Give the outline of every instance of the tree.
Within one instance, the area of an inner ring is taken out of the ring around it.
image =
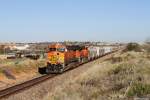
[[[148,38],[147,38],[145,42],[146,44],[150,44],[150,37]]]
[[[134,51],[138,52],[141,51],[141,48],[139,44],[137,43],[128,43],[126,47],[125,51]]]

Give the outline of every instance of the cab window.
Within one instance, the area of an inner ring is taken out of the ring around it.
[[[56,48],[49,48],[49,51],[56,51]]]
[[[57,48],[57,51],[60,52],[65,52],[65,48]]]

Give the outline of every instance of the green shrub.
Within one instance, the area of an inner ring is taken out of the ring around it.
[[[150,94],[150,85],[148,84],[137,83],[133,84],[133,85],[129,90],[127,94],[127,96],[130,96],[128,97],[133,96],[144,96],[148,94]]]
[[[139,44],[137,43],[128,43],[124,51],[136,51],[137,52],[141,51],[141,48]]]
[[[122,63],[116,66],[113,67],[115,68],[108,73],[111,74],[116,74],[114,75],[119,74],[129,74],[133,73],[133,70],[135,65],[134,64],[126,63]]]

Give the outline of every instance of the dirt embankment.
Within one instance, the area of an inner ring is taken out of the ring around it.
[[[0,67],[0,89],[4,89],[5,88],[16,84],[27,80],[32,79],[32,78],[37,76],[38,74],[38,66],[44,66],[45,62],[44,60],[38,60],[38,61],[26,59],[17,59],[15,60],[1,60]]]

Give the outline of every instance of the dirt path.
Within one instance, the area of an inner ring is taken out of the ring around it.
[[[92,67],[93,65],[101,63],[104,60],[109,58],[114,54],[110,54],[112,55],[109,55],[94,61],[87,64],[81,66],[66,73],[59,75],[52,79],[35,86],[34,86],[31,88],[21,92],[21,93],[16,94],[11,96],[7,98],[1,99],[4,100],[42,100],[44,96],[46,96],[48,92],[53,92],[56,87],[60,85],[62,85],[63,82],[68,82],[66,81],[71,80],[75,78],[79,75],[88,70],[88,68]]]

